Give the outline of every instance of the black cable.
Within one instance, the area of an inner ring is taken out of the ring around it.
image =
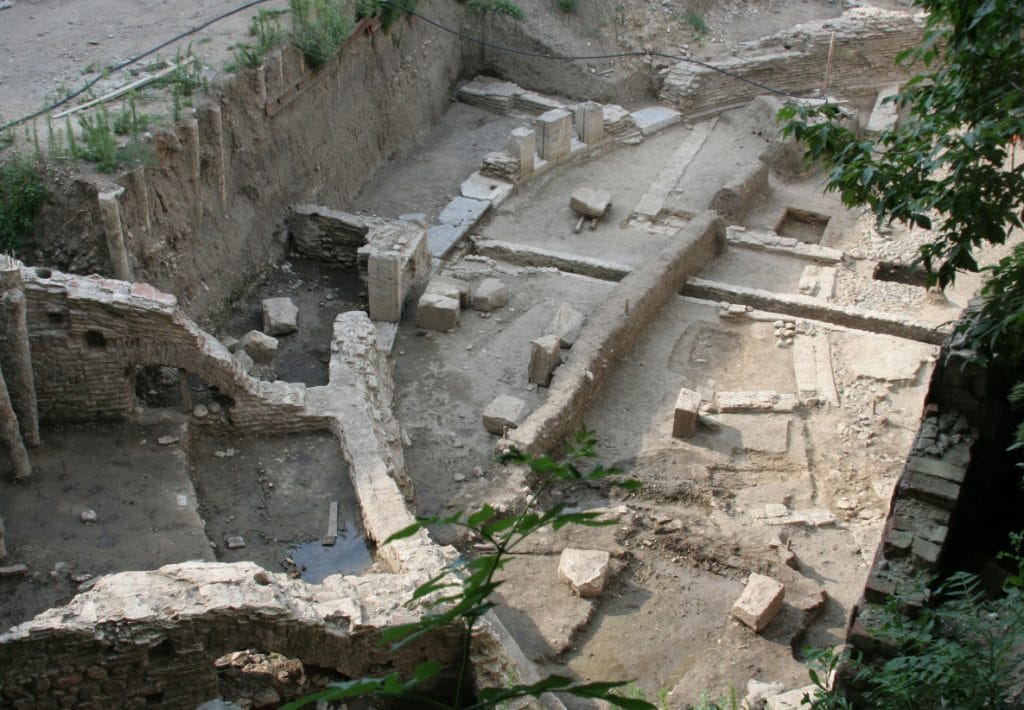
[[[83,94],[104,77],[118,71],[147,57],[182,39],[198,32],[226,18],[255,6],[270,0],[251,0],[241,6],[210,19],[197,26],[183,32],[157,46],[117,64],[105,68],[100,74],[89,81],[79,89],[60,100],[31,114],[22,117],[9,122],[0,127],[0,132],[4,131],[38,117],[64,105]]]
[[[494,50],[542,59],[564,61],[584,61],[632,57],[649,57],[654,56],[692,64],[714,71],[767,92],[793,99],[801,100],[815,97],[799,96],[744,77],[725,69],[689,57],[673,55],[656,51],[642,52],[638,51],[597,55],[577,55],[563,56],[525,50],[500,45],[472,36],[451,28],[390,0],[378,0],[380,4],[389,6],[422,20],[435,27],[463,39]]]

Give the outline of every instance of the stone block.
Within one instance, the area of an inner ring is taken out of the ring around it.
[[[576,132],[581,141],[588,144],[600,143],[604,136],[604,125],[603,106],[595,102],[584,102],[577,105],[574,109],[574,120]]]
[[[901,481],[901,488],[909,494],[922,500],[936,504],[950,510],[954,508],[959,496],[960,488],[958,484],[940,477],[915,471],[908,471]]]
[[[448,276],[439,276],[432,277],[426,287],[425,293],[432,293],[444,296],[458,300],[462,308],[467,308],[470,304],[470,288],[469,283],[463,280]]]
[[[565,348],[571,348],[578,338],[585,321],[584,315],[568,304],[562,303],[558,308],[551,322],[546,329],[544,333],[558,336],[561,346]]]
[[[582,597],[591,598],[599,596],[604,590],[609,575],[610,553],[603,550],[588,550],[572,548],[564,548],[559,559],[558,575],[560,579],[568,583],[575,593]]]
[[[599,218],[604,215],[611,203],[611,195],[608,191],[587,187],[580,187],[573,192],[570,199],[570,208],[578,214],[588,217]]]
[[[572,116],[568,111],[557,109],[542,114],[535,119],[535,128],[539,141],[538,151],[541,158],[549,161],[557,159],[569,153],[572,139]]]
[[[910,470],[938,477],[958,484],[963,482],[966,472],[966,468],[952,463],[942,459],[935,459],[911,456],[908,461],[908,467]]]
[[[262,312],[263,332],[272,336],[284,335],[296,332],[298,328],[297,319],[298,309],[289,297],[266,298],[262,302]]]
[[[271,363],[276,355],[278,348],[278,342],[276,338],[261,332],[253,330],[242,336],[240,343],[242,350],[251,357],[254,363],[263,364],[267,364]]]
[[[528,407],[526,403],[515,397],[508,395],[498,395],[485,409],[483,413],[483,427],[492,434],[501,435],[508,429],[514,429],[525,420],[528,413]]]
[[[783,604],[785,588],[783,584],[769,577],[752,572],[743,592],[732,608],[732,616],[757,632],[764,630],[781,609]]]
[[[403,302],[402,279],[402,255],[396,251],[376,251],[367,255],[367,287],[370,319],[374,320],[394,322],[400,319]]]
[[[537,149],[536,130],[526,127],[522,127],[512,130],[506,144],[506,151],[512,155],[519,164],[519,173],[521,177],[529,176],[534,170],[534,160]]]
[[[425,293],[419,300],[417,309],[416,320],[417,327],[427,330],[438,331],[448,331],[455,327],[458,321],[460,310],[458,299],[431,293]]]
[[[685,388],[681,388],[675,404],[672,431],[672,436],[687,438],[693,436],[696,430],[701,400],[701,396],[695,391]]]
[[[643,135],[649,135],[681,121],[682,117],[678,111],[660,106],[654,106],[632,112],[631,116]]]
[[[243,349],[240,349],[232,356],[245,373],[249,373],[253,368],[255,363],[251,356]]]
[[[507,287],[500,280],[492,278],[485,278],[477,287],[473,295],[472,302],[473,309],[480,311],[489,312],[506,305],[509,300],[509,292]]]
[[[505,201],[512,194],[513,186],[510,182],[491,177],[484,176],[479,172],[474,173],[461,184],[460,189],[462,197],[483,201],[487,201],[495,208]]]
[[[546,335],[531,342],[531,354],[529,366],[529,381],[538,385],[547,387],[550,382],[553,371],[561,362],[560,338],[555,335]]]

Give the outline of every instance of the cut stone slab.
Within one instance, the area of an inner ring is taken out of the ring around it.
[[[698,419],[701,400],[700,394],[687,388],[681,388],[675,405],[672,431],[672,437],[690,438],[695,433]]]
[[[769,391],[724,391],[716,393],[716,402],[717,410],[722,413],[733,412],[794,412],[799,406],[799,400],[796,395]]]
[[[498,435],[503,435],[506,430],[515,428],[524,421],[528,413],[528,405],[523,401],[510,395],[499,395],[487,405],[483,413],[483,426],[488,432]]]
[[[420,329],[443,332],[451,330],[458,322],[460,312],[459,299],[432,293],[425,293],[418,301],[416,324]]]
[[[573,548],[565,548],[561,553],[558,570],[559,578],[567,582],[580,597],[591,598],[599,596],[603,591],[609,575],[610,552],[602,550],[588,550]]]
[[[509,291],[506,285],[498,279],[491,278],[487,278],[480,283],[474,293],[472,299],[472,305],[473,309],[485,312],[489,312],[506,305],[509,301]]]
[[[298,309],[289,297],[266,298],[262,302],[262,310],[263,332],[272,336],[285,335],[298,331],[297,319]]]
[[[455,197],[442,211],[438,218],[439,224],[428,228],[428,247],[432,256],[440,258],[446,255],[450,250],[480,219],[490,206],[491,202],[463,197]]]
[[[555,160],[569,153],[571,147],[573,135],[572,122],[572,114],[562,109],[556,109],[545,112],[536,118],[534,125],[537,134],[538,152],[541,158],[548,161]]]
[[[550,334],[558,336],[562,347],[571,348],[578,338],[585,321],[585,316],[569,304],[561,303],[558,308],[551,322],[545,330],[545,334]]]
[[[451,277],[445,276],[434,276],[428,283],[424,293],[440,295],[458,300],[462,308],[468,307],[470,300],[470,289],[469,284],[465,281]]]
[[[865,128],[865,133],[876,134],[894,128],[897,124],[899,109],[897,102],[885,100],[899,95],[899,85],[885,88],[878,92],[875,103]]]
[[[463,197],[483,201],[488,201],[492,207],[497,207],[511,195],[514,187],[512,183],[498,179],[484,176],[477,171],[461,184],[460,190]]]
[[[268,364],[272,362],[278,350],[278,342],[276,338],[259,331],[253,330],[242,336],[240,343],[242,350],[251,357],[254,363],[264,364]]]
[[[783,584],[769,577],[752,572],[743,592],[734,605],[732,611],[732,616],[751,628],[758,633],[765,629],[778,612],[782,609],[785,591]]]
[[[935,346],[886,335],[873,335],[857,339],[855,343],[844,349],[848,367],[854,376],[894,382],[910,382],[915,380],[923,362],[937,354],[937,350]]]
[[[531,354],[529,366],[529,381],[538,385],[546,387],[550,382],[553,372],[561,362],[560,338],[555,335],[546,335],[531,342]]]
[[[226,544],[229,549],[241,549],[246,547],[246,543],[244,537],[240,536],[231,536],[226,538]]]
[[[573,192],[570,199],[570,208],[578,214],[588,217],[599,218],[603,216],[611,204],[611,195],[609,191],[587,187],[580,187]]]
[[[638,110],[631,113],[633,120],[644,136],[649,135],[681,121],[683,116],[677,111],[659,105]]]
[[[765,710],[798,710],[808,707],[802,701],[804,695],[813,698],[817,688],[813,684],[805,687],[788,691],[780,694],[770,695],[765,698]]]

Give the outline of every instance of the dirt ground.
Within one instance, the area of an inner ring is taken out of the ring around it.
[[[585,421],[599,436],[601,456],[645,484],[635,495],[600,485],[559,490],[559,498],[582,510],[601,510],[618,521],[612,528],[540,534],[516,556],[507,572],[499,614],[530,658],[547,671],[571,672],[585,679],[636,678],[636,692],[683,708],[705,691],[743,690],[748,679],[805,685],[802,646],[831,646],[842,640],[850,607],[862,590],[892,488],[916,428],[936,347],[767,313],[722,319],[717,305],[679,296],[669,303],[616,371]],[[214,420],[194,421],[171,406],[142,412],[127,424],[65,427],[45,431],[33,483],[19,487],[1,470],[0,485],[12,561],[28,565],[29,575],[0,579],[3,626],[67,599],[88,576],[188,559],[254,560],[276,572],[286,568],[315,581],[327,571],[359,571],[373,562],[361,534],[343,459],[329,434],[271,439],[239,436]],[[534,409],[547,393],[527,380],[530,341],[541,335],[561,302],[593,315],[615,284],[545,268],[519,268],[470,254],[446,262],[444,272],[477,283],[488,275],[501,279],[511,290],[510,304],[490,314],[466,310],[452,333],[431,333],[416,329],[414,307],[404,314],[393,351],[396,383],[395,412],[406,436],[406,462],[416,488],[416,512],[426,515],[522,500],[524,484],[494,462],[496,438],[481,427],[481,411],[497,394],[514,394]],[[635,145],[621,146],[558,168],[525,185],[476,230],[479,236],[634,266],[669,241],[674,230],[640,230],[629,217],[674,150],[700,130],[708,134],[672,196],[680,213],[700,211],[720,185],[762,148],[739,110],[698,126],[676,125]],[[122,57],[235,4],[20,0],[0,14],[0,85],[6,118],[34,109],[61,83],[76,84],[86,63]],[[944,298],[929,297],[920,286],[871,278],[874,261],[906,258],[926,235],[898,230],[880,232],[864,215],[845,211],[834,196],[819,195],[821,177],[787,180],[772,176],[769,193],[741,223],[747,229],[774,229],[788,206],[827,214],[834,223],[822,245],[844,250],[850,259],[837,267],[834,304],[866,306],[937,325],[954,318],[978,283],[964,279]],[[634,1],[581,7],[578,25],[545,30],[599,47],[641,47],[657,38],[708,59],[727,53],[730,44],[842,11],[844,5],[823,0],[681,3]],[[455,103],[449,113],[415,148],[372,177],[352,205],[328,205],[390,217],[417,212],[432,217],[518,121]],[[363,307],[366,299],[353,275],[312,261],[284,261],[242,298],[219,332],[237,337],[259,326],[259,299],[288,294],[299,306],[300,333],[282,338],[276,376],[310,385],[324,384],[332,318],[343,310]],[[774,320],[793,322],[798,338],[827,347],[839,401],[790,413],[723,413],[687,441],[671,437],[672,407],[679,389],[796,391],[793,349],[779,345]],[[805,264],[790,257],[729,248],[701,277],[788,294],[796,293]],[[765,632],[757,635],[728,616],[749,572],[773,575],[788,586],[785,609]],[[613,554],[613,579],[599,599],[581,599],[557,578],[558,555],[567,546],[605,549]],[[573,233],[567,195],[582,184],[611,190],[613,210],[595,232]],[[249,21],[246,12],[194,42],[204,61],[217,66]],[[330,500],[339,500],[345,533],[334,551],[319,546]],[[473,555],[475,541],[440,528],[434,537]],[[709,34],[698,42],[686,17],[692,10],[708,22]],[[234,536],[245,538],[245,548],[227,549]],[[84,510],[96,510],[97,522],[82,522]]]

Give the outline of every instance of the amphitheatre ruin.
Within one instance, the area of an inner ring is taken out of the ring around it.
[[[87,162],[44,157],[47,193],[30,239],[0,263],[3,442],[9,453],[0,469],[0,707],[118,708],[276,707],[337,681],[456,658],[454,638],[439,632],[395,652],[379,642],[382,631],[418,618],[411,592],[445,566],[488,550],[483,540],[442,525],[384,545],[417,518],[492,507],[510,515],[531,500],[530,473],[495,460],[506,449],[556,456],[582,426],[596,433],[600,458],[643,484],[637,492],[585,481],[556,488],[550,499],[615,520],[609,527],[543,530],[514,551],[472,651],[474,680],[492,686],[559,673],[585,681],[632,679],[631,693],[676,709],[735,690],[755,707],[796,707],[808,679],[803,648],[872,647],[871,610],[895,590],[969,553],[980,567],[988,547],[963,541],[975,521],[957,504],[976,467],[990,466],[1006,400],[948,339],[980,283],[966,275],[944,292],[929,291],[911,264],[929,232],[877,224],[870,214],[847,209],[775,121],[786,100],[834,100],[865,135],[902,119],[885,100],[908,78],[894,58],[920,38],[924,19],[902,1],[585,0],[568,13],[552,2],[523,1],[521,20],[444,0],[424,0],[385,29],[375,17],[359,20],[338,55],[316,70],[285,40],[249,66],[225,68],[258,10],[287,8],[287,2],[256,3],[114,73],[99,72],[242,4],[226,1],[14,0],[0,6],[0,125],[38,111],[58,88],[97,78],[92,92],[13,128],[1,156],[54,146],[53,131],[78,130],[78,115],[121,110],[132,88],[132,111],[166,114],[144,129],[149,159],[102,173]],[[152,76],[186,65],[199,84],[185,101]],[[771,602],[738,609],[756,583],[769,586]],[[572,554],[597,567],[581,583],[567,567]],[[543,707],[594,707],[576,699],[548,696]]]

